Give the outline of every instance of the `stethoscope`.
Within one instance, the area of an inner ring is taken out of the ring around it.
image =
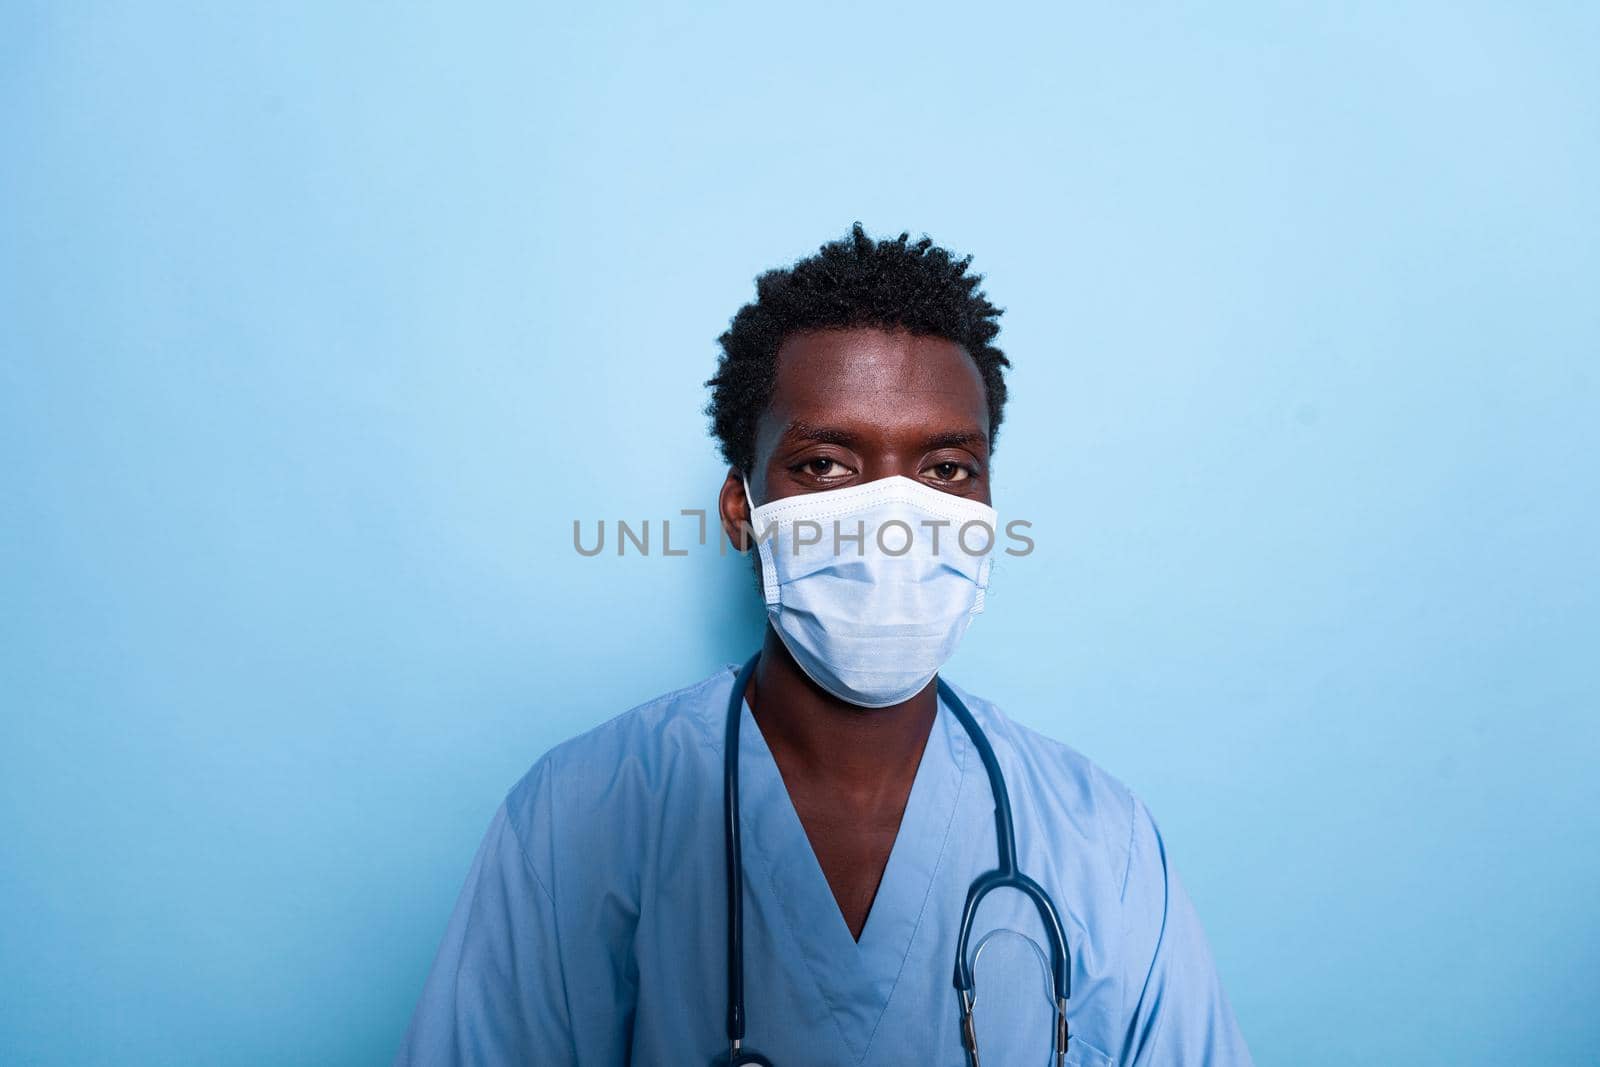
[[[967,950],[977,908],[985,896],[999,888],[1013,888],[1027,895],[1036,905],[1050,943],[1055,1008],[1055,1056],[1057,1067],[1063,1067],[1068,1043],[1067,1002],[1070,996],[1070,963],[1063,925],[1051,899],[1040,885],[1018,870],[1014,825],[1006,786],[993,749],[960,697],[940,678],[937,691],[967,733],[984,764],[994,802],[998,860],[997,868],[978,877],[969,888],[958,935],[954,979],[960,1003],[960,1030],[970,1067],[981,1067],[974,1019],[974,978]],[[745,1024],[742,930],[743,878],[739,816],[738,754],[744,695],[760,655],[747,662],[737,676],[728,704],[724,756],[725,793],[724,804],[728,913],[727,934],[728,965],[727,1058],[716,1061],[722,1067],[774,1067],[769,1059],[755,1050],[743,1047]]]

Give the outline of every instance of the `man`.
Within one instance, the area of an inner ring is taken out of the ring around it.
[[[1148,1065],[1241,1065],[1251,1061],[1217,978],[1201,928],[1142,803],[1076,752],[1013,723],[992,706],[935,678],[982,601],[994,545],[989,463],[1006,396],[995,309],[967,265],[926,240],[872,240],[859,227],[789,269],[766,273],[725,334],[709,412],[730,469],[718,499],[724,532],[736,546],[757,550],[769,622],[758,658],[642,706],[546,754],[508,795],[477,854],[399,1057],[399,1064],[573,1064],[585,1067],[742,1063],[757,1049],[779,1067],[968,1063],[1009,1064]],[[971,1000],[951,985],[968,886],[999,864],[1002,836],[984,743],[1009,796],[1018,866],[1055,906],[1062,942],[1057,952],[1051,911],[1012,887],[991,893],[978,905],[965,953]],[[743,851],[734,864],[724,817],[731,811]],[[724,777],[732,724],[737,792]],[[743,948],[729,950],[736,905]]]

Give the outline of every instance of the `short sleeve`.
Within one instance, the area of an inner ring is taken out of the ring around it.
[[[574,1063],[557,934],[555,909],[550,890],[531,864],[513,826],[505,803],[496,812],[471,866],[397,1058],[395,1067],[488,1067],[532,1063],[556,1065]]]
[[[1199,918],[1168,859],[1162,837],[1148,810],[1135,797],[1127,867],[1122,893],[1123,910],[1125,1017],[1127,1025],[1120,1063],[1141,1067],[1250,1067],[1252,1060],[1220,982]]]

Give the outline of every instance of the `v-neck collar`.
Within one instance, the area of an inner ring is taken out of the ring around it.
[[[740,734],[741,823],[746,855],[746,890],[769,895],[784,918],[820,996],[835,1019],[842,1040],[856,1063],[865,1057],[910,952],[942,861],[964,781],[970,743],[941,699],[906,805],[897,835],[859,941],[853,938],[790,798],[780,772],[747,703],[742,704]]]

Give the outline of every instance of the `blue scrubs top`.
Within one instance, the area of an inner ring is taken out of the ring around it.
[[[547,753],[508,794],[476,855],[396,1062],[400,1065],[577,1065],[581,1067],[692,1067],[726,1053],[726,889],[722,820],[724,719],[737,667],[730,666],[697,685],[639,707]],[[981,762],[961,726],[941,702],[881,883],[859,942],[851,937],[748,705],[740,737],[748,1046],[789,1067],[890,1063],[963,1067],[952,973],[960,914],[970,882],[997,862],[992,800]],[[991,705],[958,690],[996,752],[1013,803],[1020,866],[1052,895],[1066,928],[1072,959],[1069,1062],[1079,1067],[1248,1065],[1252,1062],[1219,982],[1199,921],[1171,866],[1150,813],[1128,790],[1076,752],[1012,722]],[[985,1065],[1053,1064],[1047,941],[1031,901],[1004,889],[986,898],[975,928],[977,1025]]]

